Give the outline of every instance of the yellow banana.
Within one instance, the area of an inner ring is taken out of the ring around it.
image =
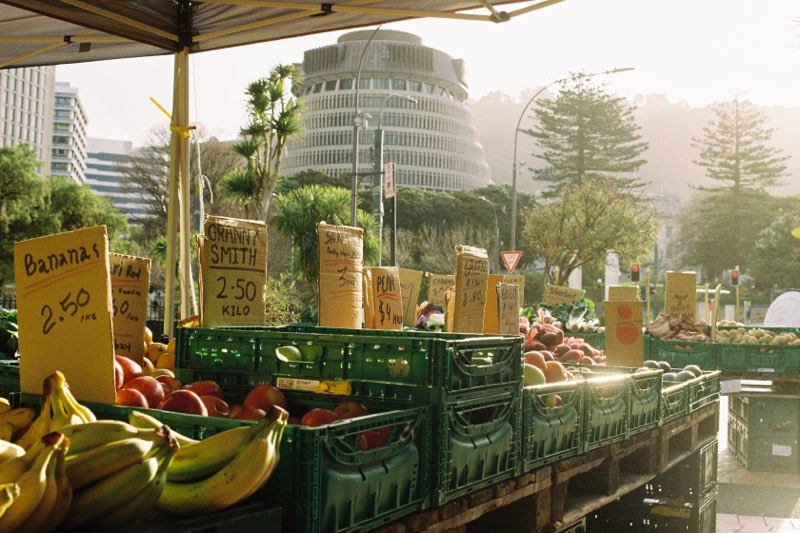
[[[54,455],[56,447],[61,445],[64,439],[63,435],[52,433],[45,436],[45,447],[35,458],[30,468],[16,480],[21,494],[6,510],[0,518],[0,531],[14,531],[26,522],[39,505],[46,491],[47,485],[46,473],[50,462]]]
[[[80,454],[68,457],[66,461],[66,469],[67,475],[74,490],[78,490],[89,484],[140,461],[147,456],[154,446],[154,441],[136,437],[116,441],[93,448]]]
[[[10,507],[19,496],[20,492],[19,485],[15,482],[11,483],[7,483],[0,485],[0,518],[8,508]]]
[[[92,422],[96,421],[96,417],[90,409],[78,402],[71,392],[64,376],[61,372],[57,371],[50,376],[52,383],[51,395],[54,395],[59,399],[66,413],[77,415],[83,422]]]
[[[64,525],[65,529],[72,529],[90,523],[96,526],[95,522],[115,509],[125,506],[149,485],[161,480],[158,477],[161,463],[169,461],[178,448],[177,441],[166,433],[163,441],[156,444],[154,453],[142,458],[137,462],[119,470],[74,493],[71,509]]]
[[[184,481],[200,479],[215,472],[231,461],[245,444],[251,440],[258,429],[256,425],[249,425],[230,429],[216,434],[198,442],[182,446],[175,456],[169,468],[168,477],[169,481]]]
[[[157,503],[158,507],[171,514],[184,516],[201,513],[213,513],[232,506],[260,488],[272,472],[277,462],[277,448],[274,444],[280,440],[274,434],[282,434],[288,415],[284,410],[278,408],[280,413],[275,421],[264,420],[255,425],[258,429],[253,437],[230,462],[209,477],[198,481],[183,483],[168,481]]]
[[[25,454],[25,450],[19,446],[13,443],[6,440],[0,440],[0,462],[19,457]]]
[[[71,506],[72,498],[72,487],[66,474],[65,463],[66,454],[71,444],[67,442],[67,445],[61,447],[56,450],[56,466],[54,475],[56,484],[56,502],[53,508],[40,528],[40,533],[49,533],[56,530],[65,519]]]
[[[98,446],[126,438],[130,438],[154,432],[154,429],[139,429],[123,421],[113,420],[100,420],[93,422],[76,424],[64,427],[57,430],[71,439],[69,455],[75,455]]]
[[[129,412],[129,423],[134,426],[140,428],[159,428],[165,424],[153,416],[136,410]],[[181,446],[187,446],[201,441],[191,438],[181,434],[173,430],[172,433]]]
[[[37,455],[44,449],[44,445],[41,439],[31,447],[25,454],[18,457],[6,460],[0,464],[0,484],[14,482],[26,471],[30,468]]]
[[[57,394],[51,393],[50,397],[52,413],[50,428],[51,431],[58,431],[63,427],[70,426],[77,423],[82,423],[83,421],[79,416],[66,409],[60,398]]]
[[[0,439],[7,441],[12,441],[14,436],[15,430],[14,426],[8,422],[0,423]]]
[[[12,409],[12,407],[11,403],[8,399],[4,397],[0,397],[0,414],[6,413]]]
[[[33,421],[36,416],[36,411],[28,407],[19,407],[8,411],[0,415],[0,423],[9,423],[16,429],[20,429],[24,428]]]
[[[36,443],[40,441],[42,437],[51,431],[51,408],[50,395],[43,395],[43,403],[39,415],[29,426],[25,432],[15,443],[27,450]]]
[[[68,439],[63,438],[60,443],[56,446],[54,454],[48,462],[45,474],[46,479],[44,492],[39,503],[29,517],[17,531],[21,533],[25,532],[34,533],[39,533],[48,517],[55,507],[57,502],[58,492],[58,486],[55,474],[59,455],[64,454],[69,445]]]

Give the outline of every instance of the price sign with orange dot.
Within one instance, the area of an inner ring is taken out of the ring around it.
[[[604,309],[606,328],[606,345],[605,352],[609,365],[637,367],[642,365],[644,356],[643,333],[643,318],[641,301],[607,301],[604,305]]]

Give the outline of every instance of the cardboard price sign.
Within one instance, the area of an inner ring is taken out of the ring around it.
[[[317,226],[317,232],[319,255],[319,325],[328,327],[361,328],[363,319],[363,271],[363,228],[329,225],[321,221]]]
[[[146,326],[151,259],[111,253],[109,255],[112,302],[114,342],[115,354],[124,355],[141,363],[144,356],[144,330]]]
[[[429,274],[428,278],[427,295],[426,301],[431,304],[439,305],[444,309],[446,304],[445,299],[446,292],[455,285],[455,275],[449,275]]]
[[[492,295],[497,292],[500,283],[515,285],[518,289],[517,293],[518,297],[517,306],[517,330],[519,310],[522,306],[522,294],[524,290],[524,276],[512,275],[502,275],[490,274],[488,277],[488,285],[487,294]],[[500,333],[499,312],[498,302],[496,298],[489,297],[486,302],[486,306],[484,320],[483,333],[488,334]]]
[[[579,301],[584,295],[584,291],[581,289],[575,289],[567,287],[547,284],[542,302],[547,305],[555,305],[565,303],[571,303]]]
[[[424,272],[420,271],[402,268],[398,268],[400,280],[400,290],[402,298],[403,310],[403,325],[411,327],[415,324],[417,318],[416,313],[416,309],[419,302],[419,296],[423,273]]]
[[[665,314],[685,314],[693,320],[695,319],[696,305],[696,281],[697,277],[695,272],[677,272],[669,271],[666,274],[665,289]]]
[[[489,264],[487,254],[484,249],[466,246],[457,246],[456,285],[455,283],[453,328],[453,332],[461,332],[482,333],[486,303]]]
[[[505,335],[515,335],[519,334],[519,285],[508,283],[499,283],[496,287],[496,297],[498,313],[498,321],[499,325],[497,333]]]
[[[370,303],[365,308],[365,327],[373,329],[392,330],[403,330],[403,310],[400,283],[400,278],[397,267],[373,267],[364,270],[366,285],[366,296],[365,301]]]
[[[644,351],[642,306],[640,300],[634,301],[605,301],[604,306],[604,314],[606,327],[605,334],[605,352],[609,365],[633,367],[641,367],[643,363]]]
[[[608,287],[608,301],[635,301],[640,300],[638,287],[634,286],[620,286],[614,285]]]
[[[14,244],[14,260],[19,329],[20,371],[20,386],[23,393],[42,395],[42,382],[57,369],[64,374],[74,395],[81,401],[115,404],[114,367],[114,344],[112,330],[112,304],[109,267],[107,235],[105,226],[97,226],[20,242]]]
[[[199,242],[201,297],[201,323],[205,326],[253,326],[264,325],[266,312],[267,242],[266,226],[264,222],[221,217],[207,216],[204,225],[204,233]]]

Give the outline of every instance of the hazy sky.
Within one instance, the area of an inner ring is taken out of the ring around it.
[[[516,97],[525,89],[544,85],[576,71],[593,72],[618,67],[635,67],[635,71],[604,77],[609,91],[628,97],[652,93],[666,94],[672,102],[684,101],[696,107],[741,96],[761,105],[800,106],[800,3],[796,0],[674,0],[666,3],[649,0],[569,0],[500,24],[459,21],[427,20],[388,24],[382,28],[409,31],[421,37],[424,44],[466,60],[470,97],[475,100],[497,89]],[[152,96],[170,110],[172,87],[172,57],[110,61],[57,67],[57,79],[77,87],[89,118],[88,136],[133,141],[137,146],[143,143],[154,126],[166,123],[167,119],[148,99]],[[190,56],[190,113],[194,123],[202,124],[213,134],[223,139],[234,138],[243,121],[244,86],[267,73],[274,64],[301,62],[304,50],[334,44],[341,31]]]

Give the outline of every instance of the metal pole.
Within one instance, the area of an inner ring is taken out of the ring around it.
[[[383,131],[380,127],[380,117],[378,127],[374,132],[373,158],[373,169],[375,174],[373,185],[373,209],[378,221],[378,241],[379,245],[378,254],[378,266],[382,265],[383,226],[384,220],[383,191]]]
[[[495,246],[492,248],[496,248],[491,264],[494,266],[494,271],[499,273],[499,250],[500,252],[499,229],[498,220],[496,210],[494,204],[484,196],[479,196],[478,199],[487,202],[491,206],[494,217],[495,229]]]
[[[355,112],[353,120],[353,136],[352,159],[351,205],[351,224],[354,228],[357,224],[358,192],[359,177],[358,179],[358,159],[359,145],[358,132],[361,120],[361,113],[359,107],[359,91],[361,71],[367,50],[372,40],[382,25],[378,25],[373,32],[367,42],[363,50],[360,58],[355,81],[355,103],[354,108]]]
[[[625,67],[586,74],[580,73],[552,81],[537,91],[525,105],[522,112],[519,117],[515,130],[513,149],[512,186],[511,229],[510,227],[510,250],[516,250],[517,189],[517,141],[521,123],[528,109],[537,97],[548,88],[554,85],[565,81],[592,77],[605,74],[611,74],[635,70],[633,67]]]

